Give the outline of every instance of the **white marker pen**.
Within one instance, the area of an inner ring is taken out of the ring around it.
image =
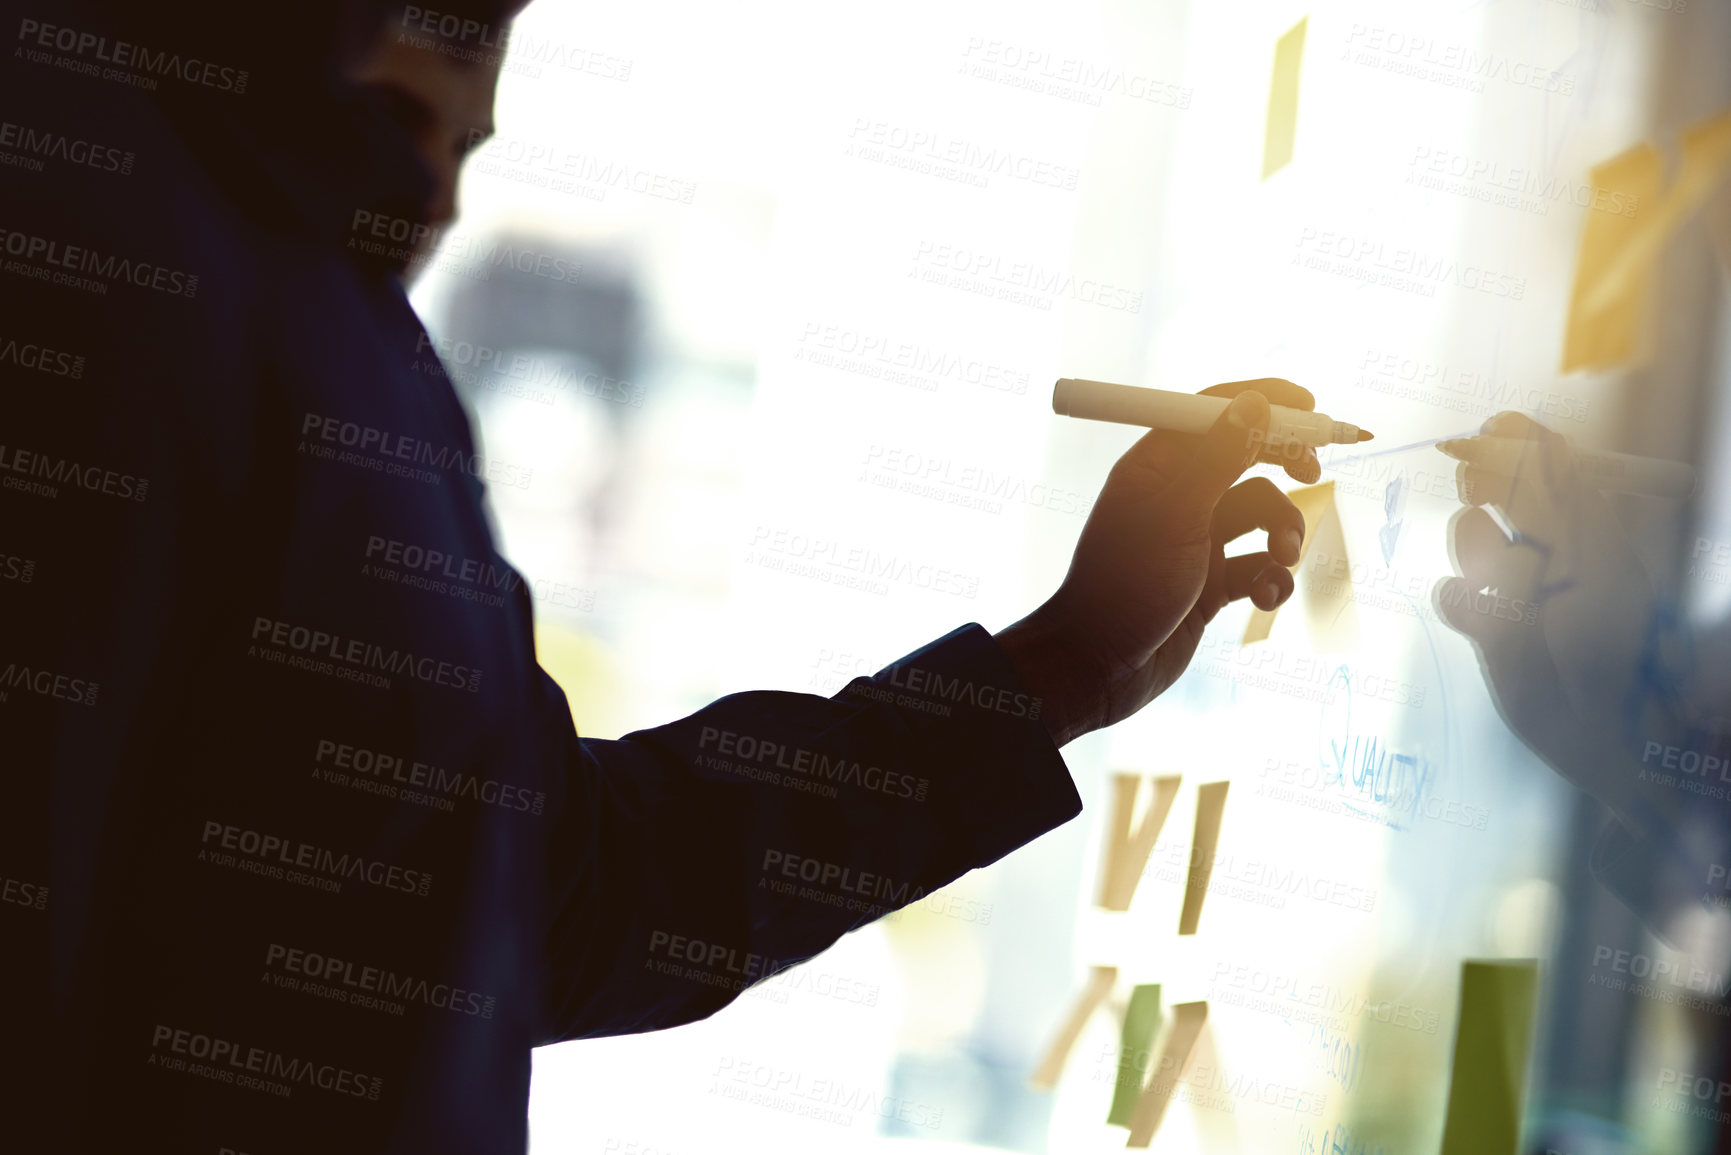
[[[1207,433],[1228,406],[1231,398],[1181,393],[1065,377],[1055,383],[1052,410],[1061,415],[1197,434]],[[1352,444],[1371,439],[1373,435],[1345,422],[1338,422],[1324,414],[1271,404],[1267,441],[1270,445],[1296,443],[1314,447],[1332,444]]]

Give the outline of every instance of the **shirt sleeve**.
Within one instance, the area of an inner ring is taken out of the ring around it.
[[[612,741],[569,739],[567,794],[553,834],[546,1036],[542,1042],[661,1029],[708,1017],[747,986],[826,949],[847,931],[909,904],[976,867],[985,866],[1080,813],[1080,797],[1039,716],[1040,707],[989,633],[969,623],[830,697],[763,691],[730,695],[679,721]]]

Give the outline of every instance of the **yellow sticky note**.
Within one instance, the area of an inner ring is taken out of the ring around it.
[[[1265,179],[1289,163],[1293,155],[1296,130],[1301,65],[1307,26],[1307,16],[1282,35],[1276,45],[1266,123],[1262,178]]]
[[[1224,781],[1204,784],[1199,787],[1190,865],[1187,877],[1178,933],[1182,935],[1192,935],[1196,933],[1214,862],[1229,782]]]
[[[1355,648],[1358,641],[1356,609],[1350,579],[1325,584],[1304,579],[1300,584],[1315,649],[1328,653]],[[1341,564],[1332,568],[1350,575],[1343,529],[1336,505],[1333,481],[1288,492],[1288,496],[1304,518],[1305,530],[1298,564],[1292,568],[1298,573],[1315,548]],[[1241,644],[1248,645],[1267,640],[1279,611],[1255,609],[1247,622]]]
[[[1300,583],[1299,595],[1303,601],[1311,646],[1316,652],[1331,653],[1355,650],[1359,643],[1356,605],[1343,526],[1331,494],[1329,505],[1313,532],[1311,554],[1314,563]]]
[[[1646,213],[1637,208],[1631,233],[1609,258],[1581,299],[1586,321],[1594,321],[1616,307],[1626,285],[1650,271],[1663,246],[1695,213],[1722,182],[1731,161],[1731,111],[1699,123],[1686,130],[1682,138],[1682,160],[1676,181]]]
[[[1709,193],[1702,214],[1708,231],[1724,267],[1731,271],[1731,182],[1721,182]]]
[[[1157,1132],[1174,1088],[1181,1077],[1207,1018],[1207,1005],[1206,1001],[1176,1004],[1173,1008],[1173,1025],[1167,1036],[1154,1076],[1143,1090],[1131,1121],[1127,1147],[1147,1148]]]
[[[1109,966],[1093,966],[1089,981],[1073,1006],[1068,1017],[1031,1078],[1031,1085],[1037,1088],[1049,1090],[1055,1087],[1067,1059],[1089,1018],[1110,994],[1116,980],[1117,968]]]
[[[1152,797],[1139,824],[1132,830],[1132,817],[1141,782],[1137,774],[1114,774],[1114,799],[1107,839],[1098,905],[1108,911],[1127,911],[1164,823],[1177,795],[1181,780],[1179,775],[1154,779]]]
[[[1644,325],[1650,268],[1631,269],[1614,282],[1605,276],[1616,257],[1637,235],[1640,212],[1656,212],[1662,181],[1662,159],[1657,149],[1645,142],[1590,170],[1596,200],[1600,191],[1621,198],[1621,204],[1638,197],[1634,219],[1606,211],[1589,211],[1582,235],[1565,336],[1562,370],[1605,368],[1629,363],[1636,357]],[[1596,312],[1589,315],[1586,305],[1589,295],[1602,302]]]
[[[1571,297],[1562,371],[1614,367],[1634,362],[1644,353],[1653,269],[1665,245],[1724,184],[1731,167],[1731,110],[1692,125],[1682,136],[1682,161],[1675,183],[1668,189],[1663,188],[1663,159],[1650,142],[1637,145],[1591,170],[1596,205],[1602,198],[1612,205],[1634,204],[1634,215],[1596,210],[1587,214]],[[1724,222],[1709,220],[1717,235]]]

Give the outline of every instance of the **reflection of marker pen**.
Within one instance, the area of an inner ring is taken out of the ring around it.
[[[1061,415],[1196,434],[1207,433],[1228,406],[1231,398],[1181,393],[1086,380],[1065,378],[1057,381],[1053,393],[1053,411]],[[1271,404],[1268,444],[1295,443],[1311,446],[1355,443],[1372,439],[1372,434],[1319,413]]]
[[[1569,454],[1579,479],[1601,492],[1633,494],[1660,497],[1688,497],[1695,491],[1696,477],[1694,469],[1683,463],[1604,451],[1571,449]],[[1546,467],[1544,443],[1516,438],[1481,436],[1440,442],[1437,447],[1449,456],[1496,473],[1512,476],[1522,469],[1540,476]]]

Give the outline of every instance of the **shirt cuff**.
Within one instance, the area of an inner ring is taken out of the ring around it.
[[[949,796],[977,866],[993,862],[1081,813],[1082,803],[1069,773],[1041,718],[1041,701],[1031,693],[990,633],[972,622],[908,654],[871,677],[854,679],[836,699],[891,707],[929,753],[936,771],[933,776]]]

